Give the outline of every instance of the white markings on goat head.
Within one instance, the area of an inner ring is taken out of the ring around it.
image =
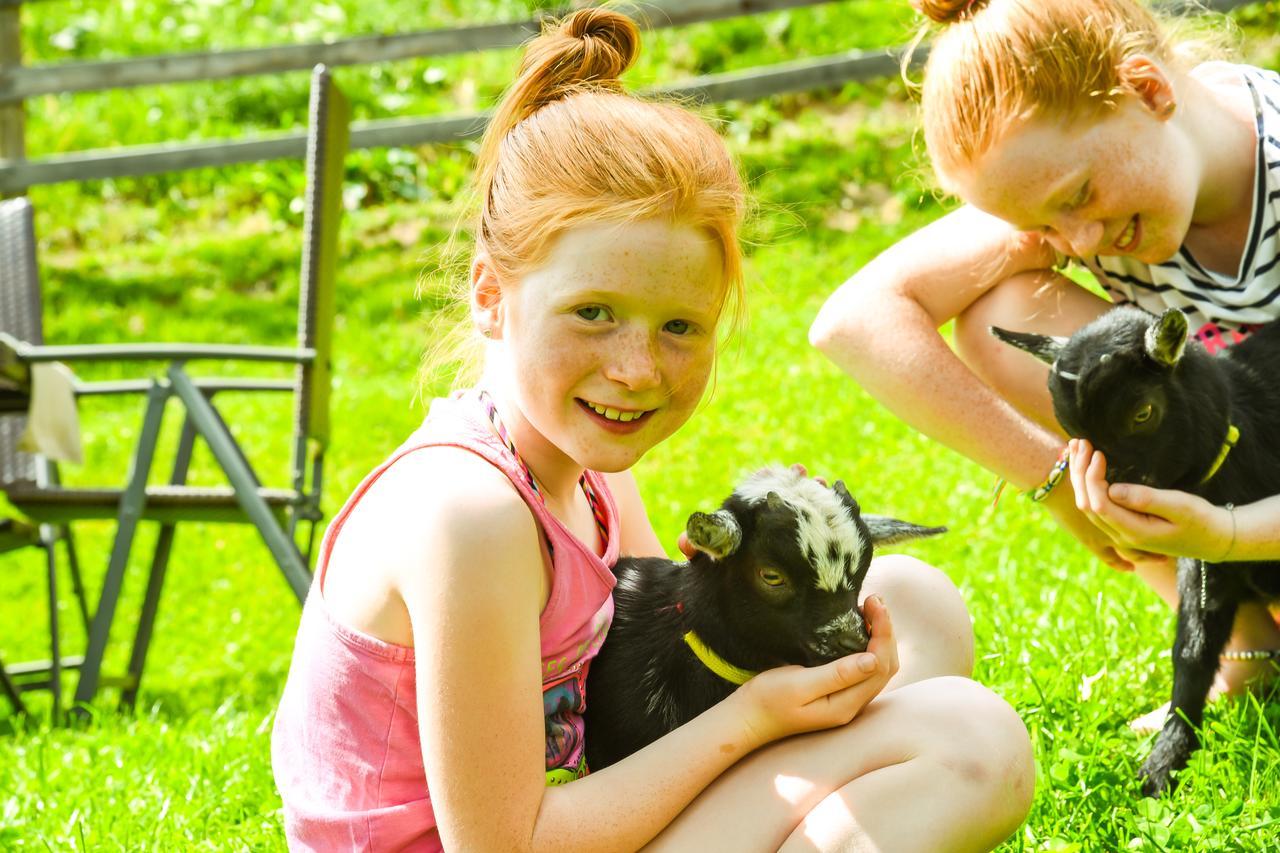
[[[854,588],[854,572],[871,546],[855,523],[850,509],[836,491],[789,468],[771,467],[757,472],[746,479],[737,489],[737,494],[751,505],[766,502],[773,509],[788,509],[796,515],[797,544],[814,569],[817,588],[830,592]]]

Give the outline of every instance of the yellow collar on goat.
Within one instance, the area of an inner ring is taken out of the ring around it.
[[[685,642],[704,665],[715,674],[725,680],[737,685],[741,685],[755,676],[756,672],[737,667],[727,662],[707,646],[693,631],[686,632],[683,638]]]
[[[1214,477],[1221,467],[1232,448],[1235,446],[1240,436],[1239,430],[1234,424],[1230,424],[1226,438],[1215,460],[1207,473],[1200,482],[1202,486]]]

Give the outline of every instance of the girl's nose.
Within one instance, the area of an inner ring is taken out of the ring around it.
[[[1068,243],[1071,250],[1070,254],[1079,257],[1088,257],[1098,254],[1103,247],[1099,245],[1102,238],[1104,229],[1102,223],[1094,220],[1068,219],[1059,224],[1059,232]]]
[[[620,339],[616,350],[610,354],[605,373],[606,378],[623,385],[632,390],[644,390],[655,387],[660,384],[661,378],[656,351],[656,342],[649,334],[637,331]]]

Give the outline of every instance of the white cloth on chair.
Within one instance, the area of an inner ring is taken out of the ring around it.
[[[75,398],[75,382],[73,373],[63,363],[35,363],[31,367],[31,399],[26,429],[19,442],[19,449],[41,454],[54,461],[81,464],[83,460],[78,415]]]

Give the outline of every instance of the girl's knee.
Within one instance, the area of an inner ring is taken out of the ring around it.
[[[922,694],[917,705],[918,723],[928,734],[921,753],[976,797],[990,804],[991,808],[1014,826],[1024,818],[1030,808],[1034,792],[1035,772],[1034,753],[1025,724],[1009,704],[990,690],[968,679],[955,677],[944,677],[914,685]]]
[[[1110,303],[1053,271],[1038,270],[1010,276],[984,293],[956,317],[953,338],[957,354],[974,373],[1019,409],[1044,422],[1053,423],[1045,381],[1045,366],[997,340],[988,331],[992,325],[1050,335],[1069,335],[1105,311]]]
[[[939,658],[928,675],[952,674],[967,675],[972,671],[974,651],[972,621],[960,591],[944,572],[918,559],[904,555],[888,555],[874,559],[864,585],[865,594],[879,594],[886,603],[900,646],[910,647],[915,654],[931,654]]]

